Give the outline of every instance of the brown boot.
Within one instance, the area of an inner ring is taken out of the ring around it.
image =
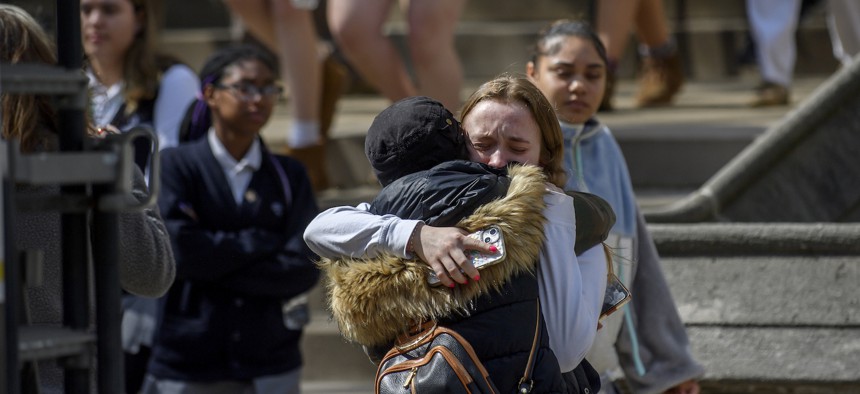
[[[683,84],[684,78],[679,53],[675,52],[668,56],[662,57],[648,56],[644,58],[641,71],[640,84],[639,92],[637,98],[637,107],[646,107],[663,106],[671,104],[674,97],[678,92]]]
[[[303,148],[294,149],[286,146],[284,153],[293,157],[302,162],[306,168],[313,188],[316,192],[327,189],[329,185],[327,170],[326,154],[329,131],[332,125],[337,102],[345,90],[347,83],[347,69],[330,55],[323,63],[323,88],[321,96],[320,113],[320,128],[321,138],[319,144]]]
[[[787,88],[778,84],[771,82],[764,82],[756,88],[756,97],[749,103],[749,107],[756,108],[774,106],[784,106],[789,104],[790,98],[790,94]]]

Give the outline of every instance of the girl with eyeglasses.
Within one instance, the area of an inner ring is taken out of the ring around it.
[[[319,273],[313,262],[316,257],[302,241],[302,232],[318,211],[309,179],[303,166],[295,159],[269,153],[258,133],[269,119],[278,94],[276,61],[272,56],[253,46],[233,46],[215,53],[201,69],[202,98],[197,102],[187,126],[202,133],[194,140],[163,152],[162,159],[162,186],[158,202],[171,237],[177,265],[177,280],[160,303],[152,356],[143,393],[298,393],[301,364],[299,341],[308,316],[305,294],[317,283]]]

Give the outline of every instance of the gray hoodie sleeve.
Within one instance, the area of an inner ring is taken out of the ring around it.
[[[635,333],[631,333],[628,324],[623,324],[616,346],[621,365],[634,393],[661,393],[685,381],[703,376],[704,368],[696,362],[691,354],[687,335],[659,263],[659,257],[654,243],[648,231],[643,217],[637,208],[636,272],[631,290],[634,294],[630,311],[635,328]],[[642,376],[636,366],[637,358],[633,348],[638,341],[638,361],[640,359],[645,372]]]
[[[136,295],[151,297],[159,297],[165,293],[173,282],[175,275],[175,264],[169,237],[156,204],[141,211],[121,213],[119,221],[119,238],[120,278],[123,289]],[[141,172],[135,168],[132,194],[137,201],[143,201],[148,195],[148,190]]]

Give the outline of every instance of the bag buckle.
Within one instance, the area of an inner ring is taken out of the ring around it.
[[[434,319],[432,326],[426,329],[422,332],[415,338],[408,342],[404,344],[396,343],[395,347],[399,352],[403,353],[412,350],[417,347],[425,340],[432,335],[437,327],[437,323]]]

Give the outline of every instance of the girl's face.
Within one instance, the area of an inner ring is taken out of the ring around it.
[[[247,136],[257,134],[270,118],[276,99],[280,93],[281,89],[275,82],[275,75],[263,62],[254,59],[240,61],[226,68],[220,81],[206,87],[204,94],[215,118],[213,123],[222,125],[225,131],[239,133]]]
[[[595,114],[603,97],[606,80],[606,65],[590,40],[575,36],[558,36],[547,41],[545,48],[559,47],[555,54],[538,56],[537,63],[529,62],[526,71],[531,80],[543,93],[554,106],[559,119],[569,123],[582,124]]]
[[[518,162],[523,164],[540,165],[541,135],[539,126],[526,106],[518,103],[506,103],[487,99],[476,104],[463,120],[462,125],[469,141],[468,148],[471,161],[480,162],[496,168],[502,168],[513,162]]]
[[[137,12],[130,0],[80,0],[80,7],[82,38],[84,51],[87,56],[92,58],[108,60],[120,59],[124,57],[134,41],[135,37],[142,28],[142,13]]]

